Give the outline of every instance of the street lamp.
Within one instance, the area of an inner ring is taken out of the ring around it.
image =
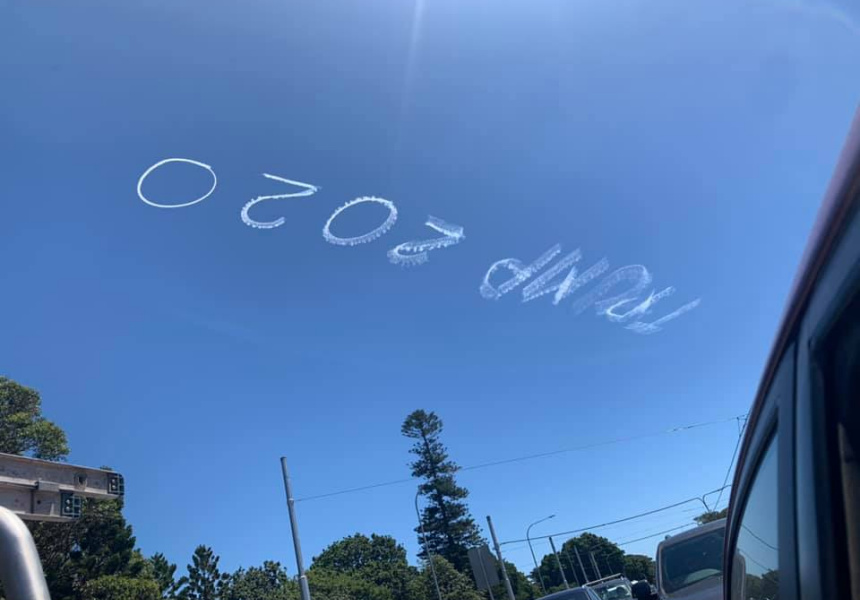
[[[436,593],[438,600],[442,600],[442,596],[439,585],[432,554],[428,545],[423,520],[421,517],[418,501],[421,492],[420,487],[416,493],[414,502],[416,514],[419,523],[423,545],[430,567]]]
[[[545,595],[546,593],[546,589],[542,577],[531,542],[529,534],[530,534],[530,530],[533,526],[553,518],[557,515],[553,514],[529,525],[526,534],[527,540],[531,553],[535,567],[535,569],[538,574],[539,579],[542,590]]]

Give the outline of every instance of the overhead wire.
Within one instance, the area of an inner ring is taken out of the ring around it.
[[[746,426],[747,422],[746,419],[741,427],[740,422],[744,415],[736,417],[739,427],[739,433],[729,466],[724,477],[723,487],[718,496],[714,506],[716,507],[719,503],[722,497],[722,489],[725,489],[727,483],[733,468]]]
[[[591,531],[608,526],[633,520],[681,506],[696,501],[701,501],[701,497],[697,496],[678,502],[631,516],[587,527],[567,531],[557,532],[540,536],[513,540],[503,541],[500,545],[525,541],[529,539],[533,541],[539,539],[562,536]]]
[[[696,524],[692,522],[690,523],[669,529],[647,536],[641,537],[636,539],[623,541],[615,544],[619,546],[628,545],[637,542],[642,541],[656,537],[682,529],[691,527]]]
[[[472,471],[487,468],[575,452],[611,445],[636,441],[642,439],[681,432],[728,422],[741,418],[745,415],[679,426],[655,432],[623,437],[545,452],[532,454],[475,464],[458,468],[458,472]],[[347,488],[330,492],[296,498],[295,502],[304,502],[375,489],[403,484],[415,481],[415,477],[410,477]]]

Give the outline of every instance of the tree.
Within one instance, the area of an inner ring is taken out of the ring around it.
[[[21,385],[10,379],[0,376],[0,452],[34,457],[49,460],[62,460],[68,455],[69,450],[65,433],[60,427],[41,416],[41,395],[35,390]]]
[[[394,600],[407,600],[409,581],[417,575],[414,569],[408,565],[406,550],[392,537],[372,534],[369,538],[359,533],[329,545],[318,557],[313,558],[312,568],[323,569],[345,574],[381,587],[389,591]]]
[[[158,586],[160,594],[159,597],[165,600],[172,600],[177,597],[179,590],[188,581],[184,576],[177,581],[175,577],[177,566],[169,562],[162,553],[157,553],[148,559],[148,568],[150,577],[155,581]]]
[[[419,533],[422,550],[418,557],[426,559],[428,550],[434,555],[446,558],[459,572],[465,572],[468,567],[467,548],[481,545],[483,541],[474,520],[469,513],[465,500],[469,492],[456,484],[454,474],[459,467],[448,458],[447,450],[440,440],[443,424],[441,420],[435,413],[416,410],[405,419],[401,431],[404,436],[416,441],[410,451],[418,458],[410,464],[412,476],[425,480],[418,489],[428,502],[420,517],[426,532],[426,539],[422,539],[420,527],[414,530]]]
[[[150,579],[147,570],[147,562],[135,548],[136,541],[131,527],[127,523],[121,512],[123,504],[122,499],[104,501],[84,500],[81,518],[65,523],[28,522],[39,552],[47,582],[54,600],[80,600],[85,584],[106,576],[119,576],[130,578]]]
[[[624,553],[621,548],[606,538],[587,532],[565,542],[560,550],[563,553],[567,554],[571,561],[579,568],[578,562],[576,558],[575,549],[579,551],[585,573],[582,573],[581,569],[577,568],[577,580],[582,583],[599,579],[601,575],[605,576],[617,573],[624,573]],[[591,562],[590,553],[594,553],[594,557],[598,567],[596,572]]]
[[[655,582],[655,562],[650,557],[643,555],[626,555],[624,558],[624,571],[626,576],[631,580],[647,580],[650,582]]]
[[[504,562],[508,575],[516,600],[533,600],[540,597],[540,589],[523,573],[517,569],[515,565],[505,560]],[[503,582],[493,588],[493,593],[495,598],[507,598],[504,584]]]
[[[192,559],[192,563],[187,566],[188,575],[187,582],[180,595],[183,600],[220,600],[222,596],[221,592],[229,577],[220,572],[218,565],[220,557],[216,555],[210,547],[200,545],[195,549]]]
[[[728,507],[727,507],[719,511],[708,511],[701,514],[693,518],[699,526],[727,517]]]
[[[478,591],[472,582],[471,578],[457,571],[451,563],[441,556],[433,556],[434,565],[442,597],[446,599],[467,600],[483,600],[483,596]],[[437,598],[431,570],[428,563],[413,584],[412,597],[418,600],[433,600]]]
[[[132,578],[116,575],[107,575],[85,583],[83,587],[82,600],[161,600],[161,595],[158,585],[154,580],[148,579]]]
[[[352,577],[346,574],[323,568],[310,568],[308,572],[308,580],[312,598],[316,600],[393,600],[390,591],[373,583]]]
[[[299,596],[298,584],[289,578],[285,569],[277,562],[265,561],[262,567],[252,567],[247,570],[240,568],[230,576],[222,594],[223,600],[298,600]]]

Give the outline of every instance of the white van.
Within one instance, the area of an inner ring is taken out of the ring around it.
[[[657,550],[656,583],[658,594],[661,599],[676,600],[722,600],[723,549],[725,537],[725,519],[721,519],[668,538],[660,543]]]

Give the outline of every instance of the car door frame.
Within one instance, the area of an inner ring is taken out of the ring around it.
[[[724,557],[724,598],[731,598],[732,571],[736,564],[733,559],[740,528],[750,491],[755,482],[762,459],[776,436],[778,495],[777,515],[794,515],[794,490],[791,459],[794,452],[793,428],[795,367],[795,346],[793,342],[784,352],[763,401],[759,405],[756,413],[751,415],[743,447],[743,460],[739,461],[734,481],[726,529],[726,541]],[[780,600],[794,600],[796,596],[795,569],[789,568],[793,562],[794,518],[779,518],[778,532],[779,538],[778,547]]]
[[[801,597],[850,598],[852,593],[839,573],[846,572],[847,542],[841,496],[841,479],[835,467],[839,462],[836,440],[829,430],[834,421],[834,399],[826,396],[822,361],[826,343],[847,306],[860,295],[860,214],[856,199],[860,193],[860,172],[850,192],[854,195],[852,210],[846,214],[838,240],[829,259],[823,267],[801,326],[798,351],[796,431],[798,450],[796,458],[799,590]]]
[[[731,600],[732,567],[738,531],[751,485],[767,443],[774,433],[778,433],[779,553],[780,600],[845,597],[837,575],[839,530],[832,522],[833,492],[830,478],[833,448],[826,435],[828,414],[817,357],[827,334],[849,301],[860,289],[860,213],[860,112],[858,108],[805,251],[755,400],[749,416],[747,431],[741,447],[729,505],[724,563],[724,598]]]

